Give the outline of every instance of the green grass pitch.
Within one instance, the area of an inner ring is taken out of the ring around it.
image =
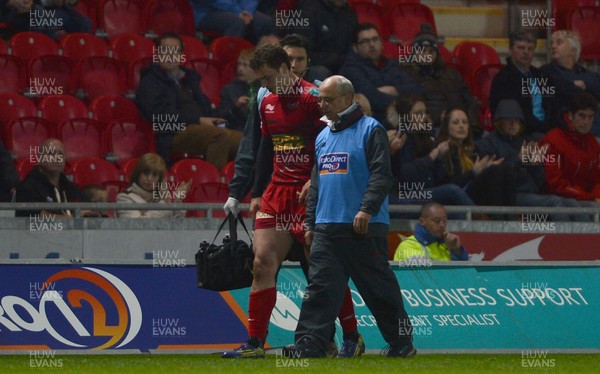
[[[31,362],[29,355],[15,356],[0,356],[0,373],[27,373],[44,372],[67,373],[108,373],[112,374],[131,373],[159,373],[163,374],[178,373],[280,373],[293,372],[316,373],[442,373],[568,373],[600,373],[600,354],[555,354],[549,353],[544,361],[523,363],[520,354],[437,354],[419,355],[410,359],[392,359],[374,355],[365,355],[356,359],[284,359],[273,354],[268,355],[266,359],[225,360],[216,355],[152,355],[148,354],[132,355],[65,355]]]

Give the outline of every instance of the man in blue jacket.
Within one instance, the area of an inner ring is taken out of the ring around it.
[[[307,208],[306,224],[308,229],[305,235],[306,243],[312,244],[310,256],[309,281],[296,330],[296,344],[285,348],[283,352],[285,357],[324,357],[326,346],[332,326],[342,303],[349,275],[353,280],[366,303],[376,319],[378,327],[389,346],[386,352],[387,357],[411,357],[417,353],[413,346],[410,321],[404,307],[398,283],[388,264],[386,238],[389,225],[388,192],[393,182],[390,165],[389,144],[386,132],[382,125],[372,118],[364,115],[359,104],[353,103],[354,89],[351,82],[343,76],[332,76],[324,81],[320,87],[319,100],[321,108],[328,121],[328,126],[318,136],[315,145],[316,156]]]

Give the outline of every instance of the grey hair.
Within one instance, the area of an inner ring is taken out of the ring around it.
[[[581,44],[579,36],[574,32],[570,30],[558,30],[553,33],[552,36],[556,35],[564,37],[569,43],[571,47],[575,49],[575,55],[576,53],[575,60],[576,62],[579,61],[580,56],[581,52]]]

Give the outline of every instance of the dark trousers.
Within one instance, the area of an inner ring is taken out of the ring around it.
[[[375,318],[385,341],[391,344],[404,346],[412,341],[410,322],[404,307],[399,285],[388,263],[387,254],[387,242],[385,237],[361,238],[334,238],[316,231],[310,254],[309,282],[303,302],[295,336],[297,343],[303,336],[309,336],[317,346],[324,350],[331,333],[332,327],[341,307],[349,276],[353,280],[363,299]]]

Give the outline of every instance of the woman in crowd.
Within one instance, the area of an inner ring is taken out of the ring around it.
[[[170,201],[169,197],[173,197],[173,202],[181,202],[189,191],[192,182],[191,180],[178,186],[175,192],[169,191],[164,181],[166,166],[164,161],[161,156],[155,153],[145,153],[139,160],[133,170],[130,178],[131,184],[125,191],[117,195],[116,203],[167,203]],[[117,212],[118,218],[178,218],[184,216],[185,211],[162,210],[122,210]]]

